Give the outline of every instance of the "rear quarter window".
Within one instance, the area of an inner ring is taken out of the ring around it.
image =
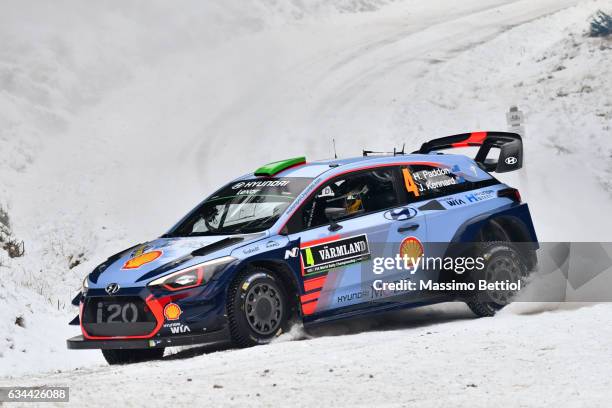
[[[433,198],[455,194],[496,184],[499,182],[489,174],[483,171],[474,164],[468,164],[464,166],[457,165],[451,166],[442,164],[438,165],[411,165],[402,167],[402,174],[407,192],[409,202],[420,201]]]

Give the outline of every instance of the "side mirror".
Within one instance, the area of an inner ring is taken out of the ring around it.
[[[327,207],[329,208],[325,208],[325,214],[326,218],[330,221],[333,221],[343,217],[343,216],[347,215],[347,212],[345,208],[341,207]]]
[[[329,207],[324,210],[326,218],[330,221],[329,231],[337,231],[343,227],[335,221],[348,214],[345,208],[337,207]]]

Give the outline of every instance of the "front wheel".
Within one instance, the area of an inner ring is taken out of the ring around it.
[[[230,287],[228,298],[227,311],[231,336],[234,343],[242,348],[267,343],[287,329],[289,310],[286,293],[282,284],[269,270],[262,268],[249,268],[238,275]]]
[[[164,352],[164,348],[157,348],[153,349],[105,349],[101,350],[104,357],[108,364],[111,365],[125,364],[136,363],[160,359],[163,357]]]
[[[512,243],[506,242],[484,242],[477,247],[476,256],[484,258],[484,268],[470,276],[470,280],[478,286],[478,281],[483,280],[489,283],[502,282],[510,284],[524,284],[529,272],[525,261],[519,252]],[[492,290],[478,291],[468,295],[466,299],[466,303],[473,313],[480,317],[487,317],[495,315],[495,313],[511,302],[517,296],[517,291],[510,288]]]

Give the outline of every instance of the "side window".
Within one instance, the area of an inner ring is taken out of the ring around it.
[[[450,169],[445,167],[439,167],[428,165],[411,165],[402,168],[402,176],[408,196],[409,202],[418,201],[457,193],[493,184],[497,181],[493,178],[485,179],[479,179],[474,176],[469,176],[464,174],[457,168]]]
[[[346,175],[333,180],[320,188],[310,200],[304,204],[301,211],[296,214],[300,218],[301,229],[307,229],[329,224],[329,216],[333,214],[334,219],[343,220],[397,206],[399,202],[394,184],[395,180],[394,170],[390,168],[367,171]]]

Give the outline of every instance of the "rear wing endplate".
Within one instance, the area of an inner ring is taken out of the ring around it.
[[[480,147],[474,159],[485,171],[494,171],[498,173],[514,171],[522,168],[523,158],[523,146],[520,134],[505,132],[474,132],[449,136],[436,139],[423,143],[420,149],[413,153],[427,154],[433,151],[473,146]],[[498,148],[500,151],[498,159],[486,159],[492,148]]]

